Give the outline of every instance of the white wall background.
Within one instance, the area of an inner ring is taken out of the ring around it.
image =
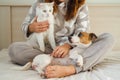
[[[4,4],[2,5],[7,4],[13,4],[11,5],[16,4],[14,5],[19,4],[26,5],[33,4],[31,3],[35,0],[0,0],[0,4]],[[86,0],[88,4],[89,3],[120,3],[120,0]]]
[[[89,3],[120,3],[120,0],[85,0]]]

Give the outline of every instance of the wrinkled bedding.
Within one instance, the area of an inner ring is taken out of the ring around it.
[[[7,49],[4,49],[0,51],[0,80],[120,80],[120,51],[114,51],[110,52],[108,56],[105,58],[106,59],[94,67],[92,71],[88,72],[82,72],[78,74],[63,78],[59,78],[45,79],[41,79],[39,75],[38,75],[36,71],[32,70],[25,71],[21,71],[13,70],[12,67],[18,66],[20,65],[16,65],[12,63],[11,64],[10,58],[9,58]]]

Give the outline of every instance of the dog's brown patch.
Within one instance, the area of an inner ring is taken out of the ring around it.
[[[81,32],[82,36],[80,36],[80,42],[85,44],[89,44],[91,41],[91,39],[89,39],[89,33],[85,32]]]

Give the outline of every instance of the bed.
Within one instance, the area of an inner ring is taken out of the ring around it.
[[[109,52],[109,56],[108,54],[105,59],[100,63],[94,67],[92,71],[81,72],[81,73],[67,77],[61,78],[57,78],[45,79],[41,79],[41,78],[37,73],[36,71],[32,70],[25,71],[21,71],[13,70],[12,67],[18,66],[20,65],[16,65],[11,62],[8,54],[8,50],[6,49],[4,49],[0,51],[0,80],[120,80],[120,51],[113,51]]]

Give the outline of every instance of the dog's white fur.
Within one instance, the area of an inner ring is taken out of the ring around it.
[[[44,52],[45,50],[45,43],[49,42],[52,48],[54,49],[56,47],[54,35],[54,20],[53,11],[53,7],[54,3],[42,3],[38,4],[38,6],[36,8],[36,16],[39,16],[37,18],[37,22],[39,22],[43,21],[48,20],[49,24],[49,27],[47,31],[38,33],[32,33],[34,34],[30,35],[29,40],[31,39],[32,41],[36,41],[37,44],[38,42],[39,48],[40,50]],[[33,20],[32,23],[34,20],[33,18]]]

